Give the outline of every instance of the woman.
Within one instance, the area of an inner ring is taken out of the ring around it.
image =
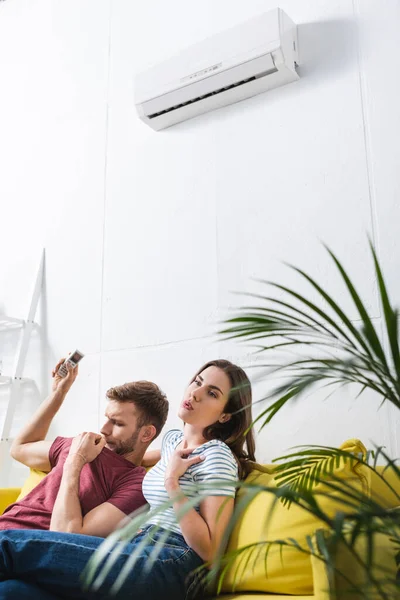
[[[150,516],[146,524],[123,549],[97,594],[82,592],[78,577],[94,552],[104,540],[96,537],[50,532],[18,532],[38,539],[49,538],[54,542],[52,549],[59,561],[52,557],[50,570],[48,556],[36,556],[35,581],[15,581],[23,578],[23,556],[17,555],[15,566],[9,567],[10,557],[0,557],[0,579],[10,579],[0,584],[0,598],[34,599],[55,597],[74,598],[106,598],[124,564],[141,542],[146,541],[133,568],[115,598],[122,599],[184,598],[187,590],[187,576],[203,563],[212,561],[220,544],[225,529],[233,511],[236,482],[246,476],[254,459],[254,442],[252,431],[248,431],[251,421],[251,385],[244,371],[227,360],[215,360],[205,364],[192,379],[184,395],[178,414],[184,423],[183,432],[172,430],[165,435],[161,451],[148,452],[145,456],[146,465],[157,463],[146,476],[143,483],[143,491],[152,511],[169,499],[173,501],[172,507],[159,514]],[[149,573],[144,568],[160,536],[165,541]],[[201,500],[197,507],[185,509],[185,505],[199,492]],[[34,549],[33,539],[29,557],[31,567]],[[202,484],[203,492],[196,491],[194,484]],[[31,593],[27,588],[32,583]],[[19,591],[18,583],[23,585]],[[203,490],[209,484],[209,490]]]

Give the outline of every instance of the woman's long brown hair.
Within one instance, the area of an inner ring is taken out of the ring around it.
[[[251,405],[252,401],[251,383],[243,369],[227,360],[219,359],[207,362],[196,374],[191,381],[192,382],[208,367],[214,366],[222,370],[229,377],[231,387],[228,400],[223,412],[231,415],[230,419],[223,423],[218,421],[204,429],[203,435],[206,440],[218,439],[226,443],[234,455],[239,466],[239,478],[244,479],[252,468],[251,462],[255,462],[255,444],[253,432],[251,427],[252,419]]]

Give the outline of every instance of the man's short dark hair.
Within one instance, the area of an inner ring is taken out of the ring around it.
[[[138,381],[136,382],[131,382],[118,386],[109,389],[106,394],[107,398],[118,402],[130,402],[134,404],[139,413],[138,426],[149,425],[153,425],[156,429],[156,438],[165,424],[168,414],[169,404],[166,396],[155,383],[147,381]]]

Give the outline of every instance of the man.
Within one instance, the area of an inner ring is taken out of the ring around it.
[[[65,359],[61,359],[52,373],[54,379],[50,396],[43,402],[27,425],[16,438],[11,447],[11,456],[29,467],[49,473],[25,498],[10,506],[0,518],[0,530],[11,529],[40,529],[105,537],[115,530],[122,519],[145,503],[142,491],[142,481],[146,470],[140,466],[146,449],[163,428],[168,414],[168,402],[163,392],[153,383],[145,381],[134,382],[111,388],[107,393],[106,421],[99,434],[85,432],[72,439],[59,437],[52,442],[45,440],[50,424],[63,403],[68,392],[78,375],[78,365],[74,369],[68,365],[68,373],[63,379],[57,371]]]

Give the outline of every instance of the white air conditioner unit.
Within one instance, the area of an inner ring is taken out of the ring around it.
[[[135,101],[139,117],[153,129],[159,130],[209,111],[231,104],[298,79],[296,69],[298,58],[297,27],[282,9],[277,8],[187,48],[178,55],[138,75],[135,80]]]

